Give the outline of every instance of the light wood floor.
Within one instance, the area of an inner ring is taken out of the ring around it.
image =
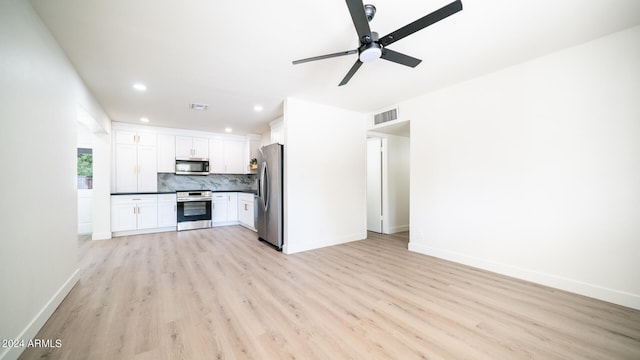
[[[370,233],[367,240],[286,256],[257,241],[255,233],[237,226],[201,230],[126,237],[105,241],[83,242],[80,251],[81,279],[36,337],[43,339],[62,339],[62,348],[28,348],[21,358],[80,359],[284,359],[387,359],[439,358],[446,359],[640,359],[640,312],[619,306],[521,281],[407,251],[408,233],[388,237]]]

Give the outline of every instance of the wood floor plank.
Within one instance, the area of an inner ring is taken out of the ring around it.
[[[84,241],[79,248],[81,271],[80,280],[36,337],[62,340],[62,348],[27,348],[21,359],[265,359],[303,358],[308,359],[459,359],[640,359],[640,311],[635,310],[408,251],[408,233],[385,235],[370,233],[366,240],[290,255],[283,254],[258,241],[255,233],[239,226],[132,236],[97,242]]]

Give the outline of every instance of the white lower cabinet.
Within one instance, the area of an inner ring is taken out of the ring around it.
[[[212,200],[212,220],[213,226],[229,225],[238,222],[238,193],[232,192],[214,192]]]
[[[246,193],[238,193],[238,220],[240,224],[251,229],[255,230],[254,217],[254,195]]]
[[[169,227],[177,227],[177,202],[175,194],[158,194],[158,227],[162,228]]]
[[[122,236],[175,230],[177,225],[177,203],[175,193],[167,194],[111,195],[111,230],[113,236]],[[214,192],[212,202],[212,220],[213,226],[235,225],[239,224],[255,231],[254,216],[254,195],[248,193],[226,192]]]
[[[138,230],[153,229],[158,227],[158,200],[157,195],[112,195],[111,213],[112,231],[113,233]]]

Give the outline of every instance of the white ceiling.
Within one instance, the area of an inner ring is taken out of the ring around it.
[[[292,96],[363,112],[375,111],[411,97],[636,25],[640,24],[640,1],[636,0],[463,0],[464,10],[438,23],[393,44],[389,48],[424,60],[414,69],[382,60],[364,64],[346,86],[337,87],[358,56],[353,55],[297,65],[290,64],[292,60],[357,48],[358,40],[344,0],[319,1],[299,0],[263,1],[157,0],[30,0],[112,121],[139,123],[141,116],[149,117],[151,125],[221,132],[228,125],[238,134],[262,132],[268,130],[268,122],[282,114],[283,99]],[[453,0],[370,0],[378,9],[370,27],[382,36],[447,4]],[[192,102],[209,104],[209,110],[200,112],[187,109]],[[143,93],[135,92],[131,87],[134,82],[144,82],[149,89]],[[255,103],[264,106],[263,113],[253,112]]]

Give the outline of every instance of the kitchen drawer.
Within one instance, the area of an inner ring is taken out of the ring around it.
[[[239,193],[238,196],[238,200],[241,201],[246,201],[253,202],[254,200],[254,194],[248,193]]]
[[[111,198],[112,204],[117,204],[119,205],[129,203],[157,203],[158,195],[112,195]]]
[[[177,202],[176,195],[174,194],[159,194],[158,197],[158,203],[175,203]]]

